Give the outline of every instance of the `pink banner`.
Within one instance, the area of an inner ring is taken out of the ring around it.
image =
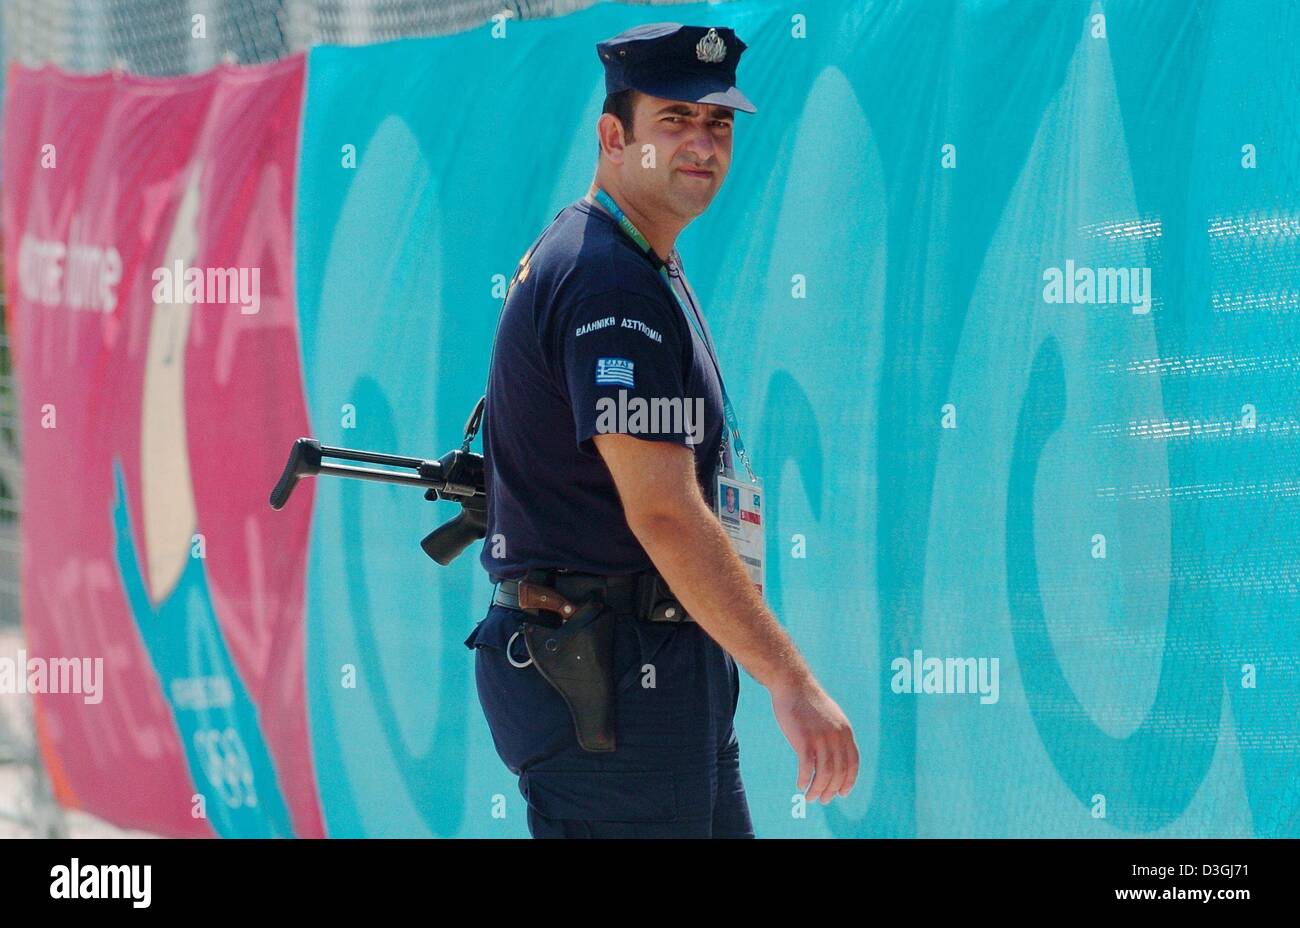
[[[308,434],[294,309],[292,209],[304,66],[301,54],[267,67],[224,67],[193,77],[158,79],[11,69],[5,110],[4,197],[6,283],[19,380],[24,475],[22,597],[27,646],[21,684],[35,692],[42,749],[62,799],[123,826],[182,836],[321,836],[323,829],[313,774],[303,691],[303,588],[312,487],[301,487],[309,502],[274,514],[266,502],[287,448],[284,436]]]

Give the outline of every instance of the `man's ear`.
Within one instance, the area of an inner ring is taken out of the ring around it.
[[[600,140],[602,153],[607,154],[614,163],[621,164],[626,141],[621,122],[612,113],[603,113],[598,122],[598,135]]]

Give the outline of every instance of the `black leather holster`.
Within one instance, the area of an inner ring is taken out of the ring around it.
[[[520,605],[527,613],[544,608],[560,617],[559,625],[526,619],[520,625],[528,652],[539,673],[563,698],[573,719],[577,741],[584,750],[591,752],[615,751],[615,729],[614,630],[618,615],[595,596],[579,603],[569,602],[549,587],[520,585]],[[544,596],[548,602],[538,604]]]

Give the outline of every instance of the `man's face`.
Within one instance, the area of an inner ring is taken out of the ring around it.
[[[634,193],[642,207],[668,213],[688,221],[703,213],[720,188],[730,166],[734,115],[732,108],[710,104],[690,103],[637,94],[633,122],[633,139],[625,146],[623,162],[619,167],[623,188]],[[653,146],[653,162],[645,146]]]

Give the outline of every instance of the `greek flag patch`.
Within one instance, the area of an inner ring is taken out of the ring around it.
[[[634,387],[633,361],[623,358],[598,358],[596,368],[595,381],[596,385],[614,385],[630,388]]]

